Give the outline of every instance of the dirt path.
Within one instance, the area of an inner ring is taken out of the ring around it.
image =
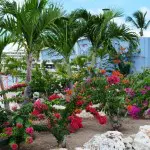
[[[84,127],[77,132],[68,136],[67,139],[67,146],[69,150],[74,150],[75,147],[80,147],[86,142],[94,135],[103,133],[111,129],[109,125],[102,126],[98,124],[98,123],[94,118],[92,119],[84,119],[83,123]],[[21,150],[50,150],[55,147],[56,147],[57,144],[55,139],[52,135],[47,132],[41,132],[39,133],[35,132],[36,138],[32,145],[23,145],[21,146]],[[123,120],[123,126],[121,130],[120,131],[126,136],[137,133],[139,128],[139,126],[146,125],[150,125],[150,120],[138,120],[128,119],[130,118]],[[4,148],[0,150],[8,150],[8,148]]]

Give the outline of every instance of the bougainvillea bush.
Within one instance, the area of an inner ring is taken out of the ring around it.
[[[9,141],[9,145],[12,150],[18,150],[20,148],[20,144],[21,142],[25,142],[27,144],[31,144],[33,141],[33,136],[34,130],[32,126],[32,124],[29,119],[30,119],[30,114],[32,111],[33,106],[32,105],[31,103],[24,105],[21,109],[17,110],[18,109],[14,107],[13,110],[13,112],[9,112],[9,114],[7,116],[7,121],[3,122],[3,124],[1,126],[0,137],[7,137]]]
[[[82,94],[83,97],[85,97],[86,101],[92,102],[94,104],[99,104],[99,106],[98,110],[101,111],[105,112],[109,117],[114,129],[119,128],[121,125],[121,123],[119,123],[119,118],[120,120],[121,116],[125,116],[126,111],[125,108],[125,99],[126,93],[124,89],[128,87],[129,85],[129,81],[125,79],[123,75],[118,71],[113,71],[110,75],[106,75],[106,70],[100,70],[99,73],[100,74],[95,77],[89,78],[88,77],[85,81],[78,85],[81,89],[80,90]]]
[[[70,89],[66,89],[65,92],[65,97],[63,97],[55,93],[49,96],[48,99],[43,102],[39,99],[35,101],[34,106],[33,112],[30,114],[32,114],[34,119],[38,119],[39,120],[43,119],[47,120],[47,126],[49,130],[54,136],[57,140],[59,146],[64,147],[65,147],[65,138],[68,134],[76,132],[79,129],[83,127],[82,120],[83,119],[76,114],[80,113],[83,109],[85,109],[89,112],[90,112],[94,115],[96,119],[98,119],[100,124],[106,124],[107,119],[106,116],[102,116],[98,113],[96,109],[91,107],[92,104],[85,100],[84,99],[80,94],[81,93],[77,90],[79,89],[74,88],[74,91]]]
[[[130,82],[129,88],[127,88],[125,89],[126,93],[126,103],[128,112],[131,117],[135,119],[136,117],[136,119],[140,117],[149,117],[150,119],[150,80],[149,75],[150,77],[150,71],[149,69],[145,69],[142,73],[137,73],[133,75],[131,75],[127,78],[131,81]]]

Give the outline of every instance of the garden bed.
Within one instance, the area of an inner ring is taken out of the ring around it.
[[[89,118],[91,119],[84,119],[83,122],[84,128],[83,128],[79,130],[75,133],[68,136],[67,141],[67,146],[69,150],[73,150],[76,147],[80,147],[92,137],[93,135],[106,132],[111,129],[109,125],[100,126],[94,118]],[[55,139],[52,135],[47,132],[36,132],[35,135],[36,135],[36,139],[34,140],[33,144],[27,145],[23,145],[21,146],[21,150],[50,150],[56,147],[57,145],[57,143]],[[139,129],[140,126],[145,125],[150,125],[150,120],[143,120],[141,119],[135,120],[128,118],[123,121],[123,127],[120,131],[126,136],[137,133]],[[8,150],[8,148],[6,146],[5,148],[1,148],[0,150]]]

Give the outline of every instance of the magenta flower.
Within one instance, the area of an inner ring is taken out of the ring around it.
[[[138,118],[139,112],[140,114],[141,109],[135,105],[134,104],[129,112],[130,115],[134,118]]]
[[[26,133],[32,135],[33,135],[34,129],[32,127],[28,127],[27,129],[26,127]]]
[[[141,94],[144,95],[147,93],[147,90],[143,89],[142,91],[141,89]]]
[[[133,89],[131,88],[125,88],[125,92],[131,97],[135,96],[135,93]]]

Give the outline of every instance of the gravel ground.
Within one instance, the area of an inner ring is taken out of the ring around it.
[[[84,119],[83,122],[83,126],[85,127],[79,130],[75,133],[68,136],[67,139],[67,148],[70,150],[74,150],[75,147],[83,147],[81,146],[96,134],[100,134],[105,132],[109,130],[111,130],[111,128],[109,124],[103,126],[99,125],[97,121],[93,118],[89,118],[91,119]],[[35,134],[36,138],[32,144],[30,145],[21,145],[21,150],[50,150],[57,147],[57,143],[54,137],[48,132],[39,132],[41,133],[36,132]],[[129,135],[137,133],[140,126],[145,125],[150,125],[150,120],[144,120],[138,119],[140,120],[135,120],[128,118],[123,120],[123,126],[120,131],[121,132],[123,133],[125,137]],[[8,147],[4,147],[6,148],[0,148],[0,150],[8,150]]]

